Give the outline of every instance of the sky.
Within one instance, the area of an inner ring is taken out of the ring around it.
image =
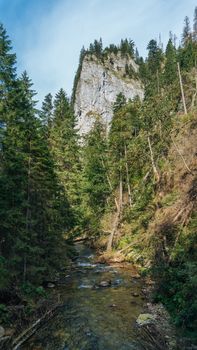
[[[147,53],[146,49],[148,42],[152,39],[158,39],[160,35],[165,47],[170,31],[177,35],[177,46],[180,40],[185,16],[189,16],[192,27],[194,9],[197,4],[197,0],[0,0],[0,20],[3,24],[12,42],[13,50],[17,55],[17,65],[19,74],[25,70],[27,71],[34,84],[34,88],[38,94],[38,100],[42,101],[45,95],[50,92],[54,95],[60,88],[64,88],[70,97],[74,78],[78,66],[79,54],[83,45],[87,48],[91,42],[102,37],[104,47],[111,43],[118,44],[122,38],[131,38],[135,43],[141,56],[145,57]]]

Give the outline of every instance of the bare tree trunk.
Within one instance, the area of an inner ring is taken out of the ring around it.
[[[128,169],[127,154],[127,149],[125,144],[125,162],[126,160],[125,165],[126,169],[127,183],[128,190],[129,202],[130,208],[132,205],[132,200],[131,193],[131,189],[129,181],[129,173]]]
[[[194,107],[197,94],[197,71],[195,67],[195,91],[192,97],[191,109],[195,108]],[[196,65],[196,62],[195,63]]]
[[[171,138],[174,146],[181,158],[187,170],[192,174],[193,174],[189,167],[188,166],[183,156],[175,143],[172,137]]]
[[[57,305],[52,308],[52,309],[47,311],[41,318],[37,320],[27,329],[21,333],[18,337],[13,340],[12,345],[12,350],[18,350],[24,342],[25,343],[33,334],[35,334],[38,329],[42,326],[54,316],[57,309],[58,309],[59,305]]]
[[[120,221],[121,211],[119,211],[121,210],[117,211],[116,216],[114,222],[113,228],[108,240],[107,247],[107,252],[110,252],[112,249],[114,235],[115,235],[119,225]]]
[[[185,101],[185,97],[183,87],[181,74],[179,62],[178,64],[177,62],[178,72],[180,85],[182,97],[182,100],[184,108],[184,113],[187,114],[187,110]]]
[[[119,189],[119,207],[120,211],[122,209],[123,199],[123,189],[122,176],[122,172],[120,172],[120,176]]]
[[[118,202],[114,194],[113,193],[113,189],[112,184],[110,178],[108,174],[106,174],[108,183],[111,191],[112,191],[112,195],[113,194],[116,207],[116,208],[118,212],[119,208]],[[103,159],[102,160],[102,164],[104,169],[106,169]]]
[[[159,95],[160,90],[159,77],[159,73],[157,69],[157,91]]]
[[[150,138],[148,135],[148,141],[150,152],[152,165],[153,171],[155,177],[157,182],[159,181],[160,177],[155,164],[154,160],[153,153],[150,140]]]
[[[112,250],[114,235],[116,234],[120,221],[121,214],[122,210],[123,196],[123,192],[122,175],[122,167],[120,164],[120,173],[119,190],[119,204],[117,210],[116,215],[113,226],[111,233],[108,240],[107,247],[107,252],[109,252]],[[121,160],[122,156],[120,153],[120,158]]]

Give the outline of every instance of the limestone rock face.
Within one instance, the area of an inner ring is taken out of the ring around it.
[[[74,108],[78,121],[78,126],[80,134],[86,134],[91,128],[96,116],[100,115],[107,128],[109,128],[109,124],[112,118],[112,107],[119,93],[123,93],[127,100],[132,99],[136,96],[139,96],[143,100],[144,92],[142,84],[137,76],[138,67],[134,61],[128,56],[122,57],[119,52],[116,56],[112,52],[105,59],[99,60],[93,55],[86,55],[83,61],[80,76],[76,88]],[[130,72],[129,77],[125,70],[125,67],[129,68]]]

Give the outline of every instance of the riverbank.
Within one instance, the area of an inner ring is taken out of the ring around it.
[[[75,349],[76,343],[85,345],[79,349],[100,349],[98,344],[103,344],[105,349],[120,349],[173,350],[178,349],[174,327],[170,323],[170,318],[163,306],[152,303],[152,292],[154,285],[153,281],[140,275],[139,267],[124,261],[111,258],[104,261],[102,255],[95,255],[93,250],[79,243],[75,245],[79,256],[72,261],[66,270],[60,272],[59,280],[48,283],[48,299],[42,298],[37,302],[37,308],[31,318],[22,322],[16,321],[15,328],[5,328],[4,338],[9,336],[1,349],[21,349],[28,350],[39,349],[56,350],[67,349]],[[110,342],[108,338],[112,332],[119,333]],[[25,341],[20,347],[16,347],[21,340]],[[24,329],[30,331],[24,334]],[[90,348],[91,343],[94,347]],[[40,321],[34,326],[39,319]]]

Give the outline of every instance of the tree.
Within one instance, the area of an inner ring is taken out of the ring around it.
[[[185,70],[186,71],[190,71],[191,69],[191,68],[195,67],[196,63],[196,49],[195,44],[190,37],[185,44],[185,46],[179,49],[178,56],[181,68]]]
[[[103,51],[103,47],[102,38],[100,38],[99,41],[95,40],[94,43],[94,47],[95,53],[98,58],[101,57]]]
[[[139,52],[137,48],[135,50],[135,60],[137,64],[139,64],[140,58]]]
[[[16,77],[16,56],[13,52],[12,54],[12,49],[11,42],[2,24],[0,22],[0,157],[2,156],[1,151],[2,153],[1,141],[2,143],[3,136],[5,129],[6,122],[7,104],[7,95],[10,90],[14,88],[15,81]]]
[[[151,40],[148,45],[147,47],[148,51],[148,57],[146,61],[146,67],[144,67],[145,79],[146,87],[145,94],[145,98],[149,96],[156,94],[154,93],[160,94],[161,90],[162,72],[162,67],[163,59],[164,59],[162,50],[158,45],[156,40]]]
[[[185,46],[191,38],[191,34],[190,21],[188,16],[186,16],[184,20],[184,24],[182,36],[182,42],[183,46]]]
[[[42,122],[42,124],[46,126],[46,127],[50,127],[52,123],[53,115],[53,98],[51,94],[52,93],[50,93],[46,95],[42,104],[42,107],[40,115]]]
[[[0,55],[1,59],[0,64],[0,99],[1,99],[6,95],[4,95],[13,85],[13,83],[16,77],[16,55],[12,53],[11,54],[12,49],[11,42],[2,24],[0,24]]]
[[[177,59],[176,50],[172,42],[172,39],[169,39],[166,49],[165,55],[166,57],[164,73],[164,80],[166,84],[172,83],[177,77]]]
[[[55,169],[56,174],[70,204],[72,206],[76,221],[80,221],[80,181],[81,171],[80,166],[78,138],[76,128],[76,122],[74,113],[72,107],[68,98],[64,90],[60,89],[56,95],[54,101],[54,115],[53,124],[50,133],[50,141],[51,153],[54,161]]]
[[[157,42],[157,41],[152,39],[149,43],[147,47],[148,51],[148,58],[147,62],[149,71],[150,72],[150,76],[155,75],[157,72],[158,70],[160,73],[161,67],[161,63],[163,59],[163,57],[162,50],[158,47]]]
[[[125,96],[121,93],[119,93],[116,98],[116,100],[113,105],[113,110],[114,114],[116,112],[126,104],[126,100]]]
[[[87,136],[85,140],[85,144],[83,150],[83,159],[84,169],[83,173],[84,179],[84,187],[83,194],[84,200],[84,205],[86,209],[86,216],[90,226],[94,232],[98,232],[100,224],[99,222],[101,218],[104,213],[106,205],[106,200],[110,192],[110,187],[107,178],[107,143],[105,135],[106,133],[105,128],[98,116],[91,130]]]
[[[134,44],[133,40],[129,39],[130,40],[126,39],[121,39],[120,45],[120,49],[122,56],[126,55],[127,53],[130,57],[134,58],[134,48],[135,44]]]
[[[196,5],[194,12],[193,27],[193,39],[196,43],[197,39],[197,7]]]
[[[54,169],[53,162],[50,155],[46,138],[41,124],[36,115],[35,102],[33,98],[35,94],[31,88],[32,84],[25,72],[21,78],[17,80],[16,88],[9,92],[8,98],[7,123],[3,141],[4,159],[3,169],[0,178],[0,203],[1,207],[0,214],[2,240],[1,251],[6,263],[5,265],[8,271],[8,279],[16,284],[29,282],[39,284],[48,276],[52,273],[59,263],[54,255],[59,254],[58,260],[61,259],[60,251],[62,244],[62,230],[66,231],[71,226],[69,222],[71,215],[68,202],[65,197],[63,192],[58,184]],[[63,213],[62,206],[65,208]]]

